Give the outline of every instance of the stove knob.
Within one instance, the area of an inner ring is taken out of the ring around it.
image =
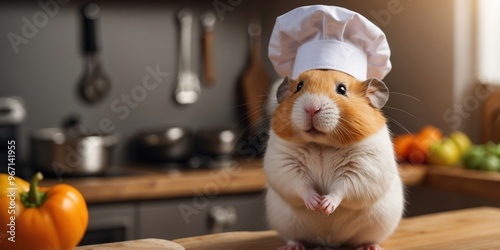
[[[209,224],[212,233],[219,233],[231,226],[235,225],[237,222],[237,214],[236,209],[232,206],[228,206],[224,207],[220,206],[215,206],[211,208],[210,208],[208,216],[209,216]]]

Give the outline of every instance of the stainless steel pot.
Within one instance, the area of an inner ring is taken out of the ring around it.
[[[136,136],[138,158],[144,161],[161,162],[180,162],[188,160],[192,156],[194,147],[193,142],[193,134],[190,129],[183,127],[170,127],[159,129],[142,131]]]
[[[34,132],[31,136],[31,147],[32,163],[36,169],[50,175],[60,176],[82,176],[103,174],[111,165],[112,160],[111,149],[118,141],[117,135],[107,134],[103,135],[96,133],[90,133],[86,134],[74,129],[64,128],[45,128]]]
[[[211,156],[216,157],[227,156],[231,156],[235,153],[236,145],[237,140],[239,135],[235,130],[229,129],[210,129],[200,131],[197,135],[197,142],[198,152],[202,154]]]

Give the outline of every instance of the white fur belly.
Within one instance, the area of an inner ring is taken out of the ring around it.
[[[268,189],[266,196],[266,207],[269,223],[272,228],[278,231],[281,236],[286,240],[298,240],[325,246],[337,246],[340,244],[349,244],[353,245],[362,244],[368,242],[381,242],[393,233],[399,222],[403,212],[402,186],[395,183],[394,188],[383,198],[376,204],[363,210],[353,210],[340,206],[333,213],[327,217],[315,212],[307,210],[304,206],[292,206],[281,198],[272,188]]]
[[[264,160],[264,167],[270,186],[266,198],[268,219],[271,227],[277,230],[285,240],[300,240],[316,244],[333,246],[340,243],[355,245],[369,243],[379,243],[391,235],[402,217],[404,200],[403,196],[402,185],[393,156],[392,145],[386,127],[379,133],[351,148],[331,149],[316,145],[311,145],[301,148],[294,144],[290,144],[282,140],[272,133],[269,144]],[[339,166],[353,163],[366,164],[359,168],[360,190],[367,190],[372,193],[357,192],[357,195],[344,197],[334,212],[327,217],[306,208],[301,198],[294,193],[298,185],[311,183],[320,195],[327,195],[331,190],[332,185],[339,177]],[[291,164],[296,161],[305,168],[299,174],[286,168],[287,164]],[[301,176],[303,180],[297,178]]]

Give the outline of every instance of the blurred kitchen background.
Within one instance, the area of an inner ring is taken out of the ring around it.
[[[110,92],[97,103],[89,104],[82,100],[78,88],[86,65],[82,50],[82,27],[81,8],[87,1],[0,1],[0,8],[0,77],[0,97],[21,97],[27,114],[17,127],[18,162],[28,165],[30,161],[29,139],[31,133],[42,128],[60,127],[69,114],[77,114],[81,127],[91,130],[101,128],[121,137],[112,154],[112,163],[117,166],[130,164],[130,142],[139,131],[174,126],[186,127],[194,131],[226,128],[240,130],[247,128],[242,108],[241,80],[250,59],[250,40],[248,29],[250,23],[257,21],[262,27],[262,42],[261,59],[271,82],[278,79],[267,57],[267,45],[276,17],[298,6],[322,3],[346,7],[362,14],[380,27],[386,34],[392,50],[392,71],[384,80],[391,91],[391,96],[384,110],[394,134],[418,131],[424,124],[433,124],[447,133],[458,129],[468,134],[475,143],[486,141],[484,126],[497,129],[499,125],[485,124],[481,114],[484,101],[489,97],[493,87],[483,87],[480,83],[495,83],[494,68],[485,63],[500,57],[499,48],[485,49],[498,38],[486,36],[494,32],[484,31],[477,27],[490,28],[491,21],[481,22],[478,17],[482,15],[478,4],[492,1],[444,0],[383,0],[361,1],[337,0],[333,1],[247,1],[243,0],[95,1],[101,11],[96,27],[101,67],[110,80]],[[195,104],[179,105],[174,99],[180,52],[178,11],[187,7],[193,12],[191,54],[192,68],[201,80],[201,94]],[[409,215],[482,204],[500,206],[498,201],[437,192],[417,187],[410,190]],[[216,18],[213,42],[215,80],[212,86],[206,86],[203,77],[202,35],[204,29],[199,17],[207,10],[213,12]],[[139,90],[148,74],[151,83],[158,82],[151,90]],[[127,104],[124,95],[140,97],[130,97],[132,104]],[[156,77],[151,71],[159,72]]]
[[[79,113],[85,128],[99,128],[100,120],[108,118],[124,140],[139,129],[169,125],[187,125],[195,129],[211,127],[231,127],[242,125],[236,111],[236,97],[238,81],[248,61],[249,42],[247,30],[250,21],[256,18],[261,21],[263,29],[262,56],[269,72],[276,79],[275,73],[267,58],[267,44],[276,16],[298,6],[317,3],[334,4],[352,9],[364,15],[384,29],[391,46],[393,69],[385,80],[393,95],[384,111],[391,120],[391,128],[396,134],[404,130],[393,121],[414,132],[424,124],[434,124],[446,131],[456,124],[455,120],[443,118],[443,114],[473,92],[476,82],[476,68],[474,24],[475,1],[372,1],[360,3],[351,1],[224,1],[218,14],[214,35],[216,82],[213,87],[203,87],[199,101],[191,105],[177,106],[173,97],[178,69],[179,35],[176,13],[182,7],[190,7],[194,14],[192,52],[193,70],[201,77],[201,31],[200,14],[206,10],[215,10],[216,1],[120,1],[99,1],[101,15],[97,28],[102,65],[111,82],[110,92],[100,103],[88,105],[79,98],[77,88],[85,69],[85,59],[82,54],[80,8],[85,1],[68,1],[41,28],[25,43],[19,43],[17,54],[7,35],[12,32],[22,36],[24,17],[32,23],[34,15],[43,9],[34,1],[2,1],[0,26],[5,38],[0,40],[1,55],[2,97],[18,96],[24,99],[27,115],[20,128],[22,142],[27,141],[28,132],[41,128],[60,126],[62,119],[70,113]],[[133,109],[122,100],[122,95],[130,96],[134,87],[142,85],[148,66],[169,74],[153,91],[147,91],[143,101],[133,101]],[[458,127],[479,141],[479,108],[461,121]],[[117,161],[123,160],[123,148],[117,147]],[[112,109],[112,104],[116,99],[120,102]],[[127,116],[123,110],[124,106],[130,111]],[[398,9],[394,14],[389,12],[390,8]],[[24,142],[23,155],[27,156]]]

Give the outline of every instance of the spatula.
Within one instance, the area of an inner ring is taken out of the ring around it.
[[[266,70],[263,64],[261,56],[261,28],[260,24],[256,22],[252,22],[247,29],[250,36],[250,60],[242,76],[241,80],[243,96],[245,102],[247,122],[249,126],[250,134],[256,135],[262,127],[264,123],[263,118],[264,113],[263,111],[266,98],[266,94],[269,88],[271,81],[271,79]]]

